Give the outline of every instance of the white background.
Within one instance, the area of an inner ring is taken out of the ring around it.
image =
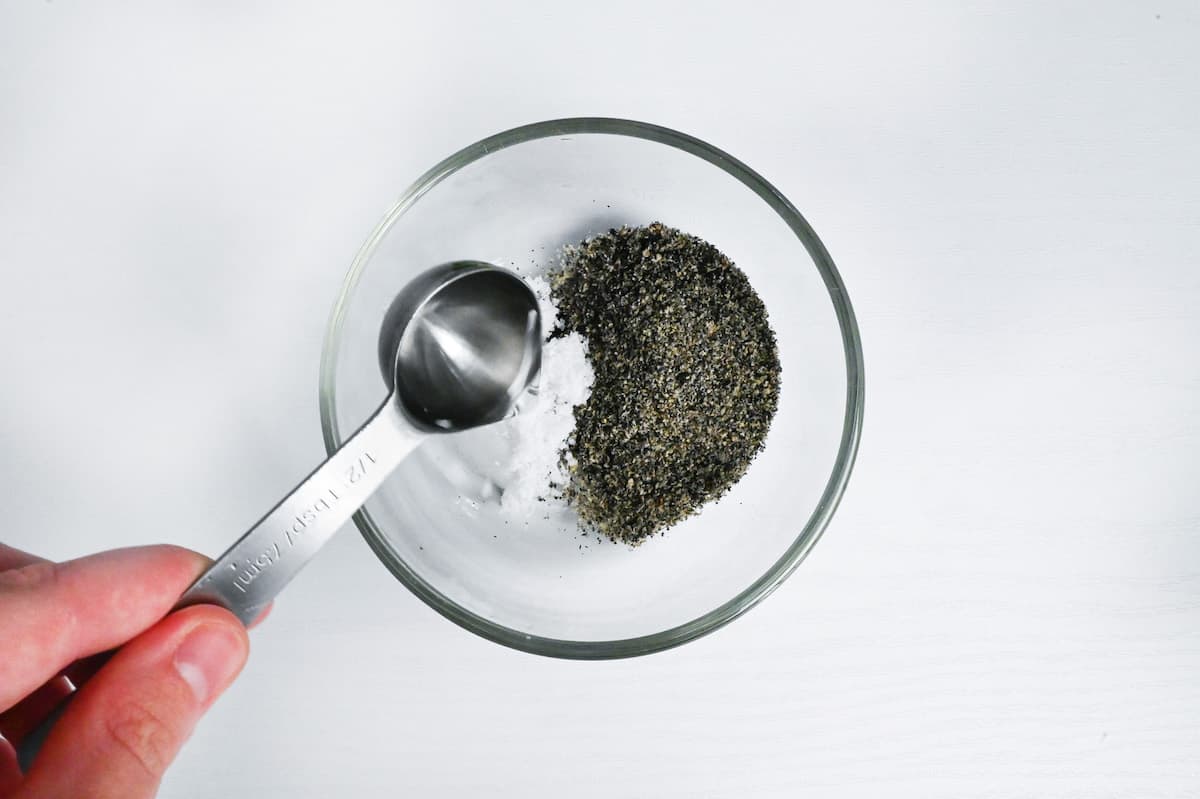
[[[809,218],[842,270],[863,331],[868,401],[862,452],[845,501],[815,552],[777,593],[736,624],[675,651],[627,662],[564,663],[508,651],[455,628],[407,593],[348,530],[299,577],[258,632],[248,670],[202,724],[165,781],[162,796],[863,797],[1200,797],[1200,10],[1193,2],[961,3],[380,3],[206,2],[128,4],[7,0],[0,9],[0,475],[5,541],[59,559],[113,546],[168,541],[216,555],[323,456],[316,409],[317,362],[326,316],[350,258],[391,201],[422,170],[459,147],[509,126],[566,115],[627,116],[679,128],[734,153],[775,183]]]

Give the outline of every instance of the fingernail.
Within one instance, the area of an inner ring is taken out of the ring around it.
[[[199,703],[205,703],[211,698],[240,670],[245,658],[245,649],[243,641],[237,633],[225,627],[209,624],[202,624],[190,632],[176,651],[174,665],[177,671],[193,692]]]

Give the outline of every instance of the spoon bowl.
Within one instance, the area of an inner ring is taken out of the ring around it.
[[[518,276],[479,261],[458,261],[439,266],[422,274],[394,300],[381,325],[379,348],[380,370],[410,419],[417,426],[430,431],[453,432],[496,422],[511,414],[517,400],[540,370],[541,321],[535,295]]]

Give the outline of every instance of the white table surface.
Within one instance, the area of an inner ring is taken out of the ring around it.
[[[781,590],[736,624],[675,651],[627,662],[565,663],[509,651],[462,632],[405,592],[348,530],[288,590],[255,640],[249,668],[199,728],[165,781],[161,796],[864,797],[1200,797],[1200,11],[1194,2],[848,4],[737,3],[84,3],[77,0],[12,0],[0,8],[0,477],[6,542],[62,559],[113,546],[168,541],[216,554],[322,457],[315,389],[323,325],[349,259],[392,199],[432,162],[484,135],[527,121],[570,115],[630,116],[685,130],[741,157],[786,193],[814,225],[842,270],[863,331],[868,401],[862,452],[843,505],[813,555]]]

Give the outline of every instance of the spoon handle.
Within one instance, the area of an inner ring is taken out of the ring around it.
[[[229,609],[246,625],[253,621],[309,560],[364,503],[394,469],[427,437],[407,421],[394,398],[390,396],[369,421],[221,556],[181,597],[176,608],[202,603],[215,604]]]

